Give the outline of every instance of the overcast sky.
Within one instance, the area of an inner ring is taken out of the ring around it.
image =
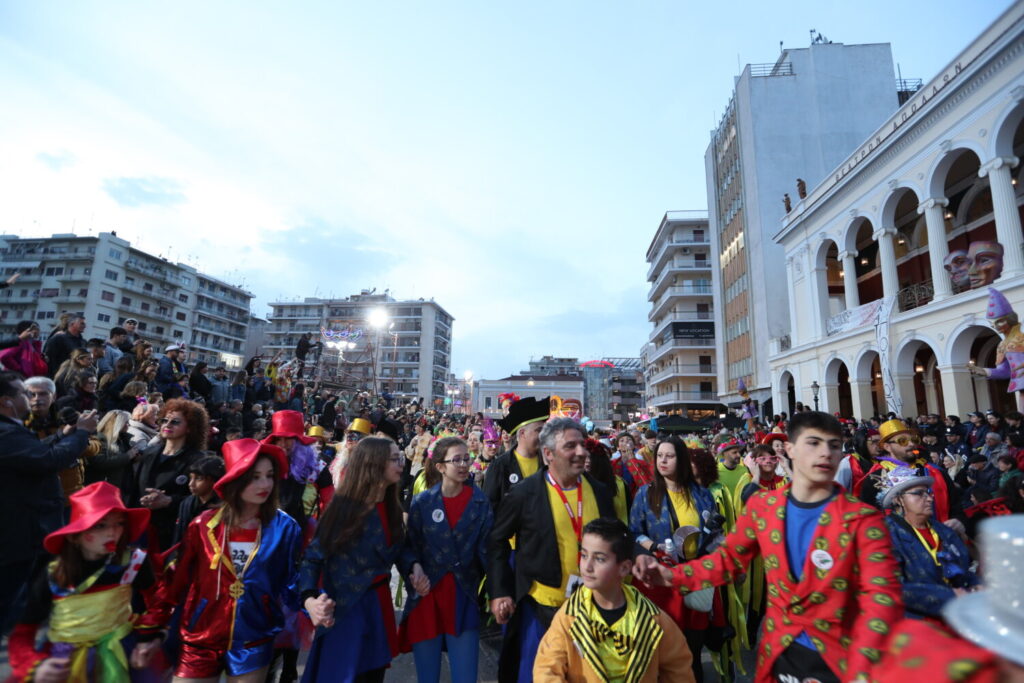
[[[729,100],[738,63],[774,62],[782,40],[786,47],[807,47],[810,28],[844,44],[890,42],[904,78],[931,78],[1010,4],[1006,0],[814,2],[524,2],[421,0],[414,2],[24,2],[0,2],[0,231],[22,235],[115,230],[135,244],[252,289],[255,314],[266,315],[268,301],[307,296],[344,296],[372,286],[401,298],[435,297],[454,317],[453,370],[493,379],[524,368],[532,355],[636,356],[649,333],[645,252],[665,210],[706,208],[703,156],[711,131]]]

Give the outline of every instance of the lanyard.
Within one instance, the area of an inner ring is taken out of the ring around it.
[[[554,488],[559,495],[564,505],[577,538],[578,544],[582,541],[584,495],[583,490],[583,483],[581,479],[577,479],[577,510],[575,515],[561,486],[555,482],[548,472],[546,476],[549,482]]]
[[[938,566],[942,566],[937,556],[937,554],[939,547],[939,541],[938,536],[934,530],[929,526],[926,530],[929,532],[934,543],[934,547],[928,544],[921,532],[921,531],[911,525],[911,527],[922,544],[931,556],[937,567]]]

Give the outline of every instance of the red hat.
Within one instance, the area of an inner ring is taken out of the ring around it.
[[[123,503],[119,489],[110,483],[101,481],[89,485],[69,496],[71,511],[70,523],[46,536],[43,543],[46,550],[52,554],[59,554],[67,536],[85,531],[96,525],[108,512],[119,511],[125,513],[127,521],[127,539],[132,542],[139,537],[145,529],[150,519],[150,510],[141,508],[127,508]]]
[[[764,435],[758,442],[762,445],[770,445],[774,441],[778,440],[784,442],[788,441],[787,435],[783,433],[779,432],[773,432]]]
[[[237,479],[254,466],[260,455],[269,455],[275,462],[276,471],[278,479],[284,479],[289,473],[289,463],[284,450],[279,447],[248,438],[227,441],[221,448],[225,462],[226,472],[213,486],[218,495],[223,495],[222,489],[224,485]]]
[[[275,437],[290,438],[295,438],[304,445],[309,445],[317,441],[317,437],[307,437],[305,434],[303,413],[292,410],[282,410],[274,413],[272,417],[272,430],[270,435],[263,439],[262,443],[269,443],[269,440]]]

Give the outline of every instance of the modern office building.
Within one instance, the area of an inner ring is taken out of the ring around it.
[[[719,414],[720,402],[716,385],[715,310],[712,286],[713,261],[707,211],[669,211],[664,215],[647,251],[648,279],[652,284],[647,296],[651,306],[648,318],[652,325],[648,344],[642,354],[646,388],[646,406],[652,414],[680,414],[697,420]]]
[[[252,293],[199,272],[194,267],[148,254],[110,231],[94,235],[56,234],[49,237],[25,238],[14,235],[0,235],[0,256],[4,279],[18,271],[22,276],[13,286],[0,291],[0,334],[11,334],[18,320],[35,319],[46,334],[65,312],[85,314],[87,324],[86,336],[106,338],[110,329],[128,318],[138,319],[138,332],[161,351],[169,343],[183,343],[189,346],[189,362],[202,360],[232,368],[240,367],[248,325],[248,312]]]
[[[970,366],[993,368],[1000,339],[986,318],[990,285],[1001,292],[1018,313],[1024,313],[1024,236],[1021,217],[1024,198],[1020,161],[1024,154],[1024,3],[1016,3],[890,116],[881,119],[774,228],[785,276],[786,293],[780,295],[793,323],[789,338],[773,340],[769,348],[774,404],[789,412],[798,401],[812,406],[816,396],[822,410],[860,418],[891,412],[913,416],[928,413],[965,415],[968,411],[1015,408],[1015,395],[1007,392],[1007,381],[973,377]]]
[[[279,350],[290,359],[302,333],[311,333],[311,342],[322,341],[324,348],[308,357],[306,361],[318,360],[317,377],[325,386],[345,391],[367,391],[376,395],[386,391],[401,401],[424,399],[429,405],[442,406],[446,395],[446,382],[450,369],[453,318],[436,302],[427,299],[397,300],[387,294],[364,289],[359,294],[340,299],[306,298],[300,301],[281,301],[271,303],[265,353],[272,354]]]
[[[785,253],[772,239],[789,205],[798,206],[807,189],[819,183],[898,107],[899,102],[919,86],[920,82],[897,82],[889,44],[842,45],[818,38],[807,48],[783,50],[774,64],[747,64],[735,82],[735,89],[705,154],[712,269],[711,274],[715,303],[717,392],[726,404],[738,403],[737,382],[742,379],[765,413],[770,411],[771,385],[768,357],[769,340],[786,340],[792,321],[787,303]]]

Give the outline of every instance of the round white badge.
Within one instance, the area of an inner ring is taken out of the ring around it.
[[[188,476],[184,475],[178,475],[180,476],[176,477],[175,482],[178,485],[184,485],[188,483]]]
[[[444,512],[440,509],[435,509],[432,514],[432,518],[435,523],[441,523],[444,519]]]
[[[518,482],[520,477],[519,476],[519,475],[515,473],[510,473],[509,478],[510,483],[514,484]]]
[[[818,568],[824,570],[831,569],[834,563],[833,557],[826,551],[821,549],[816,549],[811,554],[811,562]]]

